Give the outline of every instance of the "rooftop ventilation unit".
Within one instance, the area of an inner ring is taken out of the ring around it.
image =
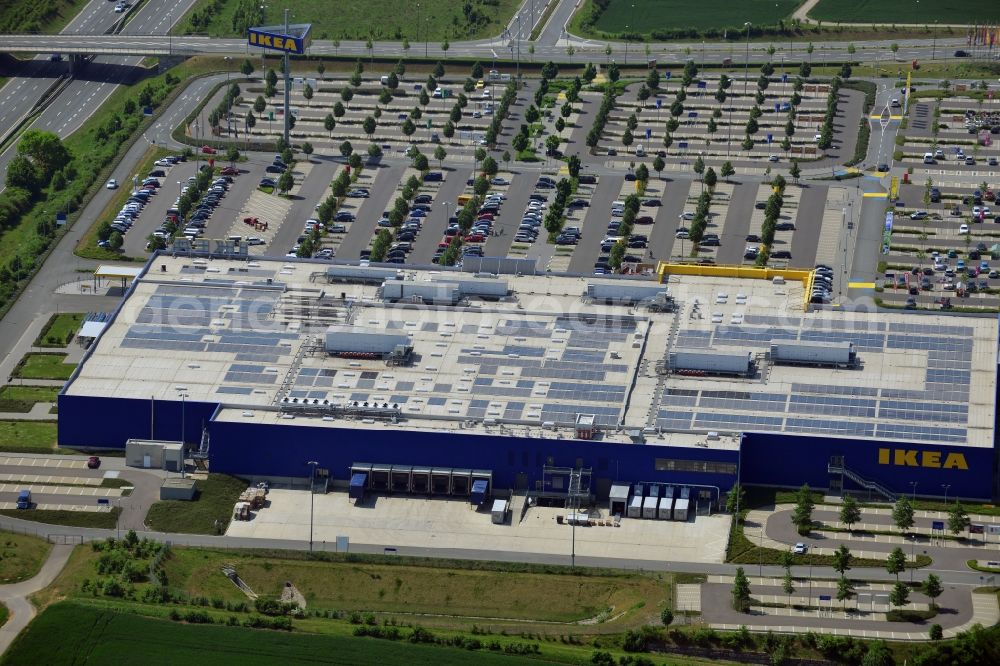
[[[328,267],[326,272],[328,282],[337,282],[361,284],[380,284],[386,280],[394,280],[399,278],[400,272],[393,269],[374,268],[363,266],[348,266],[337,265]]]
[[[715,350],[677,350],[670,351],[668,360],[669,370],[677,374],[697,376],[704,375],[721,375],[750,376],[754,370],[753,354],[749,352],[722,352]]]
[[[378,329],[349,326],[329,326],[325,335],[325,349],[327,353],[347,357],[370,358],[382,358],[394,354],[399,347],[406,349],[413,349],[408,335],[396,333],[388,333]]]
[[[663,285],[642,283],[625,280],[611,282],[588,282],[586,295],[589,299],[601,302],[632,305],[646,301],[651,302],[659,296],[666,296],[666,289]]]
[[[858,362],[856,350],[854,344],[848,341],[830,343],[782,340],[772,340],[770,344],[770,358],[774,364],[789,364],[840,367],[854,367]]]

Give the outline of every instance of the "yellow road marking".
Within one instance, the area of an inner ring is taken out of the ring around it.
[[[849,288],[868,289],[875,289],[875,282],[849,282]]]
[[[863,192],[863,198],[887,198],[887,193],[871,192]]]

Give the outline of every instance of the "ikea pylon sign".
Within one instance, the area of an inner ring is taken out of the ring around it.
[[[247,28],[248,45],[280,51],[289,54],[298,55],[304,54],[309,42],[310,24],[289,26],[287,33],[283,26],[272,26]]]

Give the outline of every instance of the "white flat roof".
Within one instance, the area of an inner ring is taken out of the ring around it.
[[[383,422],[365,423],[372,410],[388,410],[399,428],[571,438],[579,414],[593,415],[600,437],[627,442],[629,431],[641,431],[649,443],[721,447],[736,446],[732,433],[761,431],[992,446],[998,322],[988,318],[882,313],[802,312],[802,285],[761,280],[671,276],[665,286],[678,304],[676,312],[655,312],[646,307],[591,302],[584,295],[590,283],[609,279],[561,275],[499,276],[510,284],[510,296],[499,300],[465,299],[456,305],[387,304],[380,299],[380,286],[326,281],[328,262],[267,259],[232,261],[159,256],[152,272],[141,278],[66,390],[71,395],[177,399],[182,391],[192,400],[224,403],[217,419],[281,423],[296,409],[295,422],[320,426],[381,427]],[[324,333],[331,324],[407,334],[414,350],[410,361],[395,366],[380,358],[345,358],[324,353]],[[749,378],[680,376],[661,372],[669,351],[676,348],[752,352],[758,371]],[[857,368],[843,369],[772,365],[766,355],[772,339],[855,343],[860,361]],[[403,269],[407,281],[438,281],[454,272]]]

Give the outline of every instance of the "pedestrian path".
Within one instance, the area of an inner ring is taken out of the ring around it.
[[[54,484],[88,486],[98,486],[102,484],[103,479],[99,477],[66,476],[52,475],[18,474],[8,473],[0,473],[0,482],[8,483],[39,484]]]
[[[778,505],[773,511],[763,510],[753,510],[748,513],[744,526],[744,534],[749,541],[758,546],[780,550],[789,550],[790,544],[783,543],[770,538],[763,530],[767,520],[769,520],[775,512],[793,508],[792,505]],[[851,547],[851,555],[855,558],[885,560],[886,552],[858,550]],[[836,548],[812,547],[808,550],[811,554],[824,555],[834,555]],[[908,559],[915,559],[914,555],[906,553]],[[845,534],[844,538],[854,539],[854,536]]]
[[[65,486],[12,483],[0,483],[0,493],[16,493],[27,487],[35,494],[97,497],[106,498],[122,496],[122,488],[100,488],[73,486]]]
[[[701,612],[701,584],[677,584],[675,600],[676,604],[675,610],[681,612],[685,611],[694,612]]]

